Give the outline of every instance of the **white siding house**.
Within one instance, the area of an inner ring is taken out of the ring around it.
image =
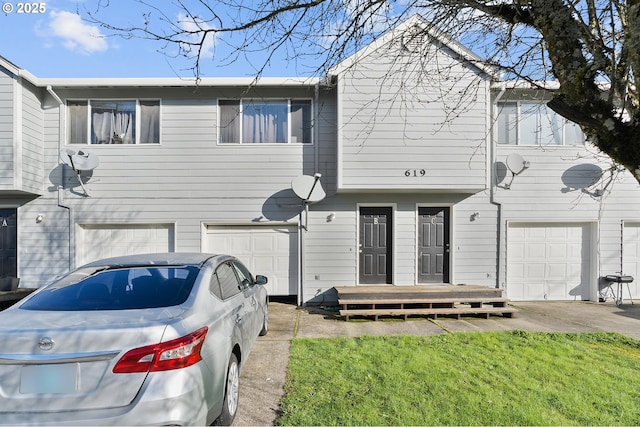
[[[612,167],[610,160],[585,142],[579,129],[545,109],[545,93],[499,81],[492,70],[479,67],[473,54],[445,35],[432,32],[418,39],[425,22],[417,15],[332,69],[324,79],[204,79],[197,84],[179,79],[41,79],[0,57],[0,226],[0,277],[18,277],[22,287],[38,287],[57,275],[96,258],[141,252],[228,252],[241,258],[255,273],[268,275],[270,295],[296,296],[300,303],[334,304],[334,287],[363,285],[410,286],[448,283],[500,287],[511,300],[599,300],[605,288],[604,276],[619,272],[640,277],[640,188],[630,174]],[[306,205],[291,186],[303,176],[319,183],[327,196]],[[68,151],[98,160],[93,167],[78,174],[69,166]],[[636,282],[624,288],[625,296],[640,297]]]

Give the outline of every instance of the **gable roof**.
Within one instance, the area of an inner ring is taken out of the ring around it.
[[[424,33],[441,43],[481,73],[485,74],[493,78],[498,78],[498,73],[496,69],[485,64],[483,60],[469,49],[446,33],[436,27],[420,15],[415,14],[398,26],[390,30],[374,41],[330,69],[328,75],[333,76],[340,74],[373,53],[380,48],[394,40],[411,33],[412,28],[417,27],[421,33]]]

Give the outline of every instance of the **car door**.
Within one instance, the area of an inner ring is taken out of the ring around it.
[[[263,306],[260,300],[259,288],[255,283],[253,277],[246,267],[241,263],[237,261],[233,261],[232,264],[234,268],[242,287],[245,298],[250,303],[250,312],[253,334],[254,332],[254,337],[257,337],[262,327],[262,321],[264,317]]]
[[[251,300],[245,297],[242,286],[239,280],[235,269],[230,262],[223,262],[216,270],[215,274],[220,284],[221,294],[224,303],[229,305],[233,319],[240,331],[241,339],[242,351],[246,352],[251,348],[253,340],[254,321],[253,316],[253,308],[251,305]]]

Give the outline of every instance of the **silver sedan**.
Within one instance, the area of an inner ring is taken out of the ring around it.
[[[229,255],[166,253],[112,258],[87,264],[43,287],[0,314],[0,425],[187,425],[232,424],[238,405],[240,371],[258,335],[267,334],[268,320],[266,277],[252,275],[240,261]]]

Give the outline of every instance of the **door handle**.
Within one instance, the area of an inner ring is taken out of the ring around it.
[[[235,323],[239,323],[238,324],[242,322],[242,316],[239,314],[237,314],[236,317],[235,321],[237,322]]]

